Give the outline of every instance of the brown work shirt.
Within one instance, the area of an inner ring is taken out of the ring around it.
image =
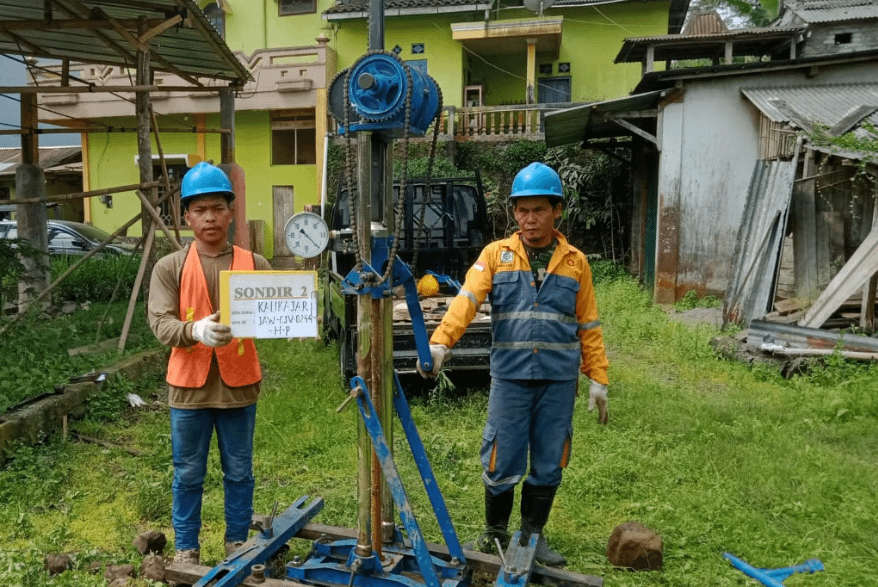
[[[180,277],[188,249],[184,249],[165,256],[157,261],[152,274],[148,304],[148,322],[156,337],[162,344],[173,347],[189,347],[197,342],[192,335],[193,322],[181,321],[179,308],[180,290]],[[228,387],[221,379],[217,361],[214,355],[206,383],[201,388],[186,388],[169,385],[169,405],[174,408],[188,409],[245,407],[257,401],[260,389],[260,384],[235,388]],[[219,308],[219,272],[230,269],[232,258],[232,247],[228,246],[226,250],[216,256],[199,252],[199,259],[204,270],[211,304],[215,310]],[[254,254],[254,266],[256,270],[271,270],[269,262],[260,255]]]

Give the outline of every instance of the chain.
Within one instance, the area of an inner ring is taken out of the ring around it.
[[[350,127],[349,88],[350,75],[352,68],[349,68],[345,73],[343,89],[343,126],[345,130],[345,181],[347,188],[350,224],[352,232],[352,241],[355,257],[355,269],[359,272],[362,267],[362,253],[359,241],[357,222],[357,208],[352,179],[354,162],[356,158],[353,153],[353,144]]]
[[[400,187],[394,210],[395,222],[393,241],[388,257],[388,263],[384,274],[378,284],[382,284],[389,280],[392,274],[394,262],[399,248],[403,227],[405,194],[407,187],[407,183],[409,148],[409,135],[411,116],[411,102],[413,81],[410,68],[395,54],[389,53],[401,63],[406,74],[407,81],[403,133],[403,157]]]
[[[366,56],[377,54],[387,55],[397,60],[401,64],[407,80],[403,131],[403,153],[402,168],[399,192],[392,212],[395,218],[395,224],[391,249],[388,256],[388,263],[383,275],[375,285],[381,285],[391,278],[393,270],[393,261],[398,253],[404,226],[405,198],[409,161],[409,146],[413,82],[410,67],[395,54],[380,50],[368,52]],[[354,163],[356,159],[350,128],[349,109],[349,80],[353,66],[345,72],[343,92],[344,111],[343,120],[346,135],[345,162],[345,182],[347,186],[350,223],[352,230],[352,240],[355,256],[355,269],[360,272],[363,261],[363,254],[357,228],[357,200],[361,195],[353,190]],[[437,119],[434,129],[428,166],[427,188],[424,205],[421,211],[420,231],[424,231],[424,221],[426,205],[426,199],[429,195],[439,127],[439,123]],[[441,114],[442,98],[440,89],[437,114]],[[415,260],[418,252],[418,239],[414,239]]]
[[[427,206],[432,196],[431,184],[440,124],[443,105],[443,99],[441,88],[436,84],[438,95],[438,105],[436,114],[427,169],[427,174],[424,193],[422,197],[422,205],[418,225],[418,230],[413,245],[413,249],[412,266],[411,271],[413,275],[417,276],[417,265],[421,239],[426,232],[425,219]]]

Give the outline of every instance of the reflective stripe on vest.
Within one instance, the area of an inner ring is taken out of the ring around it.
[[[177,387],[196,388],[203,386],[206,382],[213,354],[216,354],[222,380],[228,387],[240,387],[257,383],[261,380],[261,371],[255,346],[252,340],[235,338],[227,345],[215,349],[198,342],[193,347],[172,349],[169,361],[166,382]],[[185,321],[196,321],[214,313],[208,291],[207,284],[196,248],[194,244],[189,248],[181,273],[179,306],[181,318]],[[230,270],[254,270],[253,254],[235,245]]]

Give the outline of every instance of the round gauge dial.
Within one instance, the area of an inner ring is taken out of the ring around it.
[[[302,212],[292,216],[287,222],[284,229],[284,236],[287,247],[295,255],[305,258],[311,258],[320,255],[328,245],[329,233],[326,223],[319,215],[309,212]]]

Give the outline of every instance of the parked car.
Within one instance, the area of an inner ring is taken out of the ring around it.
[[[48,253],[54,255],[72,255],[81,256],[91,251],[110,236],[107,232],[88,224],[63,220],[47,220],[48,238]],[[118,254],[129,255],[133,253],[135,246],[116,238],[104,247],[101,252],[105,252],[109,254]],[[0,238],[9,239],[19,238],[16,221],[5,220],[0,222]]]

